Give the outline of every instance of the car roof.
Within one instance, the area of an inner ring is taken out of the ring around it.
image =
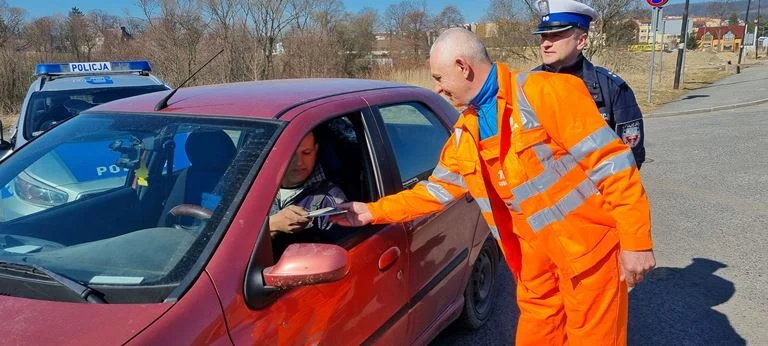
[[[159,112],[164,113],[229,116],[259,118],[271,118],[278,117],[288,110],[302,104],[334,96],[364,91],[383,90],[397,88],[417,88],[408,85],[382,81],[355,79],[288,79],[284,80],[276,80],[234,83],[182,88],[169,100],[168,107]],[[85,112],[130,112],[155,113],[154,106],[169,92],[157,92],[113,101],[90,109]]]
[[[73,90],[99,88],[109,88],[128,87],[147,86],[162,85],[164,84],[160,79],[153,75],[141,75],[137,73],[120,73],[116,74],[80,75],[75,75],[57,76],[51,80],[50,77],[40,77],[33,83],[32,87],[34,91],[50,91]],[[41,79],[46,79],[41,90],[40,89]],[[111,80],[111,83],[103,83],[107,79]]]

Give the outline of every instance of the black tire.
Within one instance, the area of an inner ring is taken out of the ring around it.
[[[464,307],[458,322],[462,327],[470,329],[475,329],[479,328],[489,320],[492,314],[497,290],[496,288],[497,274],[500,261],[500,254],[497,243],[490,235],[485,241],[472,268],[468,282],[464,292]]]

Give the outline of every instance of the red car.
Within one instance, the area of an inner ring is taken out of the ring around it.
[[[489,319],[495,294],[494,283],[501,255],[475,203],[469,196],[452,202],[443,212],[406,223],[347,228],[336,226],[280,251],[273,247],[266,220],[291,158],[305,135],[313,130],[319,144],[318,163],[350,200],[371,201],[410,187],[429,176],[459,114],[448,103],[432,91],[388,82],[356,80],[288,80],[182,88],[162,107],[157,104],[168,92],[151,93],[94,107],[52,129],[8,157],[0,166],[0,203],[33,203],[37,208],[17,208],[13,215],[0,214],[0,333],[4,344],[364,344],[426,344],[455,319],[475,329]],[[80,182],[76,198],[65,185]],[[115,163],[106,167],[93,167],[104,160]]]

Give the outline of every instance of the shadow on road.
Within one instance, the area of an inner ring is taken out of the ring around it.
[[[744,345],[745,341],[734,329],[724,314],[712,308],[727,301],[735,294],[735,287],[733,283],[716,275],[715,271],[728,266],[709,259],[695,258],[692,263],[684,268],[657,268],[648,275],[643,283],[630,292],[628,336],[629,345]]]
[[[681,99],[683,100],[699,98],[703,98],[710,97],[709,95],[705,95],[696,94],[692,95],[689,95]]]
[[[745,345],[745,341],[734,329],[724,314],[712,308],[727,301],[735,294],[735,287],[733,283],[714,274],[718,269],[725,268],[725,264],[708,259],[696,258],[685,268],[660,267],[651,272],[642,284],[636,287],[629,293],[628,345]],[[463,330],[452,326],[443,331],[430,345],[510,345],[514,344],[516,326],[519,315],[515,300],[513,277],[506,266],[502,265],[498,278],[497,303],[491,320],[479,330],[473,331]]]

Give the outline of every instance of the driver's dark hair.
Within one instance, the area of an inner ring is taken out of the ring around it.
[[[319,126],[314,128],[307,134],[312,134],[313,136],[314,143],[317,145],[319,145],[320,141],[320,135]],[[306,134],[305,136],[306,137]]]

